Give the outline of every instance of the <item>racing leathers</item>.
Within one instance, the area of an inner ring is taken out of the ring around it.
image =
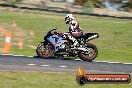
[[[73,19],[70,23],[69,21],[69,31],[66,33],[63,34],[67,36],[65,37],[68,37],[72,42],[73,40],[73,46],[77,46],[79,44],[75,37],[79,37],[79,36],[83,35],[83,32],[80,27],[78,22],[74,20]]]

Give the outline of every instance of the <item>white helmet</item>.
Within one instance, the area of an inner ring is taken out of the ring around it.
[[[71,14],[67,14],[65,18],[66,25],[67,24],[69,24],[73,19],[74,21],[74,16]]]

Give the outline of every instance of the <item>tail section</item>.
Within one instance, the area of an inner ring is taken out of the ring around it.
[[[84,36],[84,38],[88,41],[99,37],[98,33],[86,33]]]

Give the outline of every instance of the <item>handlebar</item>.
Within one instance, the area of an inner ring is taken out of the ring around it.
[[[57,30],[57,28],[53,29],[49,32],[55,31],[53,30]]]
[[[52,31],[54,31],[58,29],[56,28],[51,30],[46,34],[52,34]]]

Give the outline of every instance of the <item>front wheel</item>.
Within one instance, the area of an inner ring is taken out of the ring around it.
[[[96,46],[90,43],[88,43],[84,46],[89,49],[90,49],[90,52],[79,52],[79,54],[78,54],[80,59],[84,61],[86,61],[90,62],[94,60],[97,56],[98,54],[98,50]]]
[[[48,43],[44,44],[46,43],[42,43],[38,45],[36,51],[37,55],[45,59],[51,57],[54,53],[54,48],[49,44],[51,43]]]

